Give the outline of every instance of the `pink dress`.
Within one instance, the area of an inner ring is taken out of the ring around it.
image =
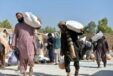
[[[28,64],[31,66],[33,66],[33,63],[34,55],[37,49],[34,36],[34,31],[35,29],[24,23],[18,23],[18,25],[17,23],[15,27],[13,39],[12,46],[17,46],[19,50],[20,54],[20,66],[24,66]]]

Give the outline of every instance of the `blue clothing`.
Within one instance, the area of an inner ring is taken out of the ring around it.
[[[53,37],[50,37],[48,40],[48,46],[47,47],[49,56],[50,62],[54,62],[54,44],[55,42]]]
[[[59,38],[55,38],[55,49],[59,49],[61,46],[61,39]]]

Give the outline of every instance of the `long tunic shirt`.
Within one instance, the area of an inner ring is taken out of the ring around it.
[[[15,27],[13,39],[12,46],[17,46],[19,50],[20,56],[19,55],[20,59],[20,65],[24,64],[24,60],[28,60],[28,62],[32,62],[31,61],[33,62],[34,55],[37,49],[35,42],[34,33],[34,28],[33,28],[28,25],[24,23],[18,23],[18,25],[17,23]]]
[[[109,46],[106,46],[106,43],[102,38],[98,40],[97,43],[96,48],[95,46],[96,59],[97,61],[101,61],[102,58],[107,59],[105,58],[106,56],[106,52],[107,50],[105,49],[109,49],[107,47]]]

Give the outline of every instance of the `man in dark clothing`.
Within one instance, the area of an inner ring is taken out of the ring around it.
[[[108,43],[104,35],[103,38],[103,46],[105,47],[103,47],[105,51],[105,55],[104,53],[105,57],[106,58],[103,58],[104,67],[106,67],[107,63],[107,61],[106,57],[107,59],[106,55],[107,51],[109,54],[109,48]]]
[[[97,41],[97,45],[95,47],[96,59],[98,67],[99,69],[100,67],[100,63],[101,59],[104,65],[105,68],[107,63],[106,57],[106,53],[109,49],[107,41],[106,42],[104,35],[102,38]]]
[[[75,76],[78,76],[80,66],[79,68],[79,48],[78,39],[78,35],[81,35],[83,33],[78,33],[70,30],[66,28],[68,27],[65,26],[65,22],[63,21],[61,21],[58,25],[61,30],[61,52],[60,53],[62,57],[64,55],[65,69],[67,73],[67,76],[70,76],[70,63],[73,59],[74,63],[74,64],[76,71],[75,72]],[[68,44],[66,31],[68,31],[70,35],[71,39],[72,37],[73,46],[74,44],[74,49],[76,57],[77,58],[71,58],[70,54],[68,53],[70,53]]]
[[[48,46],[47,47],[49,56],[50,62],[50,63],[54,63],[54,38],[53,38],[51,33],[49,33],[48,36]]]

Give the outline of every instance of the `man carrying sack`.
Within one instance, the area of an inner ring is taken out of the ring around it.
[[[35,21],[39,19],[34,16],[32,18],[32,15],[27,13],[28,14],[23,14],[19,12],[17,14],[16,12],[16,17],[18,21],[18,22],[15,27],[13,39],[12,43],[12,47],[13,49],[17,47],[19,50],[19,57],[20,65],[19,63],[20,67],[20,71],[22,72],[23,76],[26,76],[27,65],[31,66],[30,67],[29,72],[29,76],[32,76],[33,72],[34,59],[34,55],[36,55],[37,50],[37,46],[35,40],[36,42],[35,37],[35,32],[34,34],[35,29],[39,27],[40,29],[40,25],[36,22]],[[32,25],[33,23],[38,25],[37,26],[36,28],[36,25]]]
[[[79,68],[79,58],[78,54],[79,56],[78,52],[79,54],[78,48],[79,50],[78,37],[77,39],[78,35],[82,35],[84,33],[80,32],[82,33],[78,33],[67,28],[66,23],[67,22],[61,21],[58,25],[59,29],[60,27],[61,33],[61,50],[60,55],[63,56],[64,54],[64,59],[65,69],[67,73],[67,76],[71,76],[70,73],[70,62],[73,61],[74,61],[74,66],[76,70],[75,69],[75,73],[74,76],[78,76],[80,66]]]

